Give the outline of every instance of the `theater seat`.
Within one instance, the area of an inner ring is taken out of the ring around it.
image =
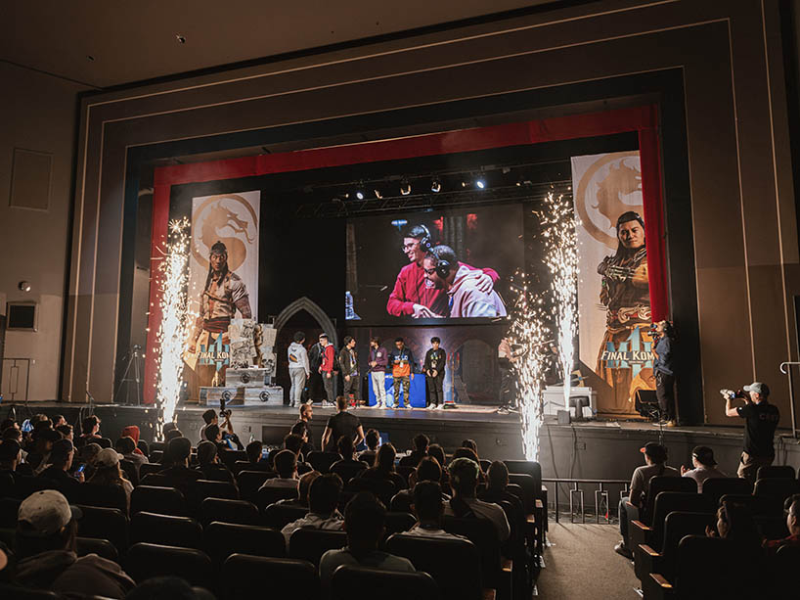
[[[219,522],[212,522],[204,531],[204,546],[208,554],[216,565],[220,565],[232,554],[238,553],[266,557],[282,558],[286,556],[285,540],[280,531],[271,528]]]
[[[0,598],[5,598],[17,600],[59,600],[60,596],[56,593],[45,590],[41,590],[8,584],[0,584]]]
[[[141,485],[134,489],[131,495],[131,507],[130,514],[132,516],[139,512],[149,512],[159,514],[182,516],[187,514],[186,502],[182,493],[177,489],[170,487],[166,487]]]
[[[796,479],[796,473],[794,468],[789,465],[772,465],[768,466],[763,466],[758,469],[756,480],[772,478],[777,478]]]
[[[427,572],[407,572],[389,571],[343,565],[337,568],[333,575],[331,582],[331,600],[351,600],[355,598],[363,598],[373,596],[378,589],[381,600],[407,600],[411,598],[415,600],[440,600],[439,591],[435,581]]]
[[[321,557],[326,551],[334,549],[340,549],[347,545],[347,539],[344,531],[335,531],[308,529],[299,529],[292,533],[288,546],[289,556],[293,558],[306,560],[318,566]]]
[[[78,522],[78,534],[82,537],[105,539],[112,543],[120,553],[124,553],[128,546],[128,534],[129,520],[122,512],[117,509],[98,507],[93,507],[81,505],[83,516]]]
[[[702,494],[709,497],[715,506],[718,506],[722,497],[727,494],[743,494],[748,495],[752,493],[752,483],[748,480],[736,477],[727,477],[725,478],[715,478],[706,480],[703,484],[703,489]]]
[[[416,522],[416,518],[412,514],[405,512],[399,512],[389,511],[386,515],[386,535],[387,539],[390,535],[407,531],[413,527]]]
[[[203,500],[200,505],[199,520],[204,527],[213,521],[251,525],[260,525],[260,519],[257,507],[248,501],[217,498],[210,497]]]
[[[368,491],[374,494],[385,506],[389,506],[392,498],[398,491],[393,482],[385,479],[377,479],[358,477],[353,479],[345,486],[344,491],[350,495],[354,495],[362,491]]]
[[[107,486],[88,483],[75,486],[71,486],[67,497],[72,504],[100,507],[113,508],[120,510],[124,514],[128,514],[128,501],[126,493],[122,487],[114,486]]]
[[[433,576],[439,587],[443,600],[482,600],[481,567],[480,552],[470,540],[431,538],[394,534],[386,541],[386,549],[389,553],[409,559],[418,571],[423,571]]]
[[[139,475],[141,480],[146,476],[151,474],[155,474],[161,471],[164,467],[164,465],[157,463],[151,463],[143,463],[139,469]]]
[[[151,577],[164,576],[176,576],[187,580],[191,585],[212,589],[214,584],[214,572],[211,560],[204,552],[194,549],[148,543],[138,543],[131,546],[126,557],[124,571],[138,583]]]
[[[270,472],[244,470],[239,473],[237,477],[237,483],[239,487],[240,499],[256,503],[257,492],[267,479],[275,476],[275,474]]]
[[[286,499],[288,500],[298,498],[298,490],[290,488],[270,487],[261,487],[256,494],[256,501],[255,503],[260,512],[263,514],[266,508],[277,501]]]
[[[294,600],[319,600],[319,580],[316,567],[308,561],[282,558],[267,558],[234,553],[223,563],[221,581],[225,582],[221,588],[224,600],[239,600],[243,598],[262,598],[268,590],[268,597],[281,598],[290,598]]]
[[[342,458],[337,452],[311,451],[306,458],[315,471],[325,474],[329,472],[331,466]]]
[[[497,597],[503,599],[510,598],[512,571],[508,561],[502,558],[497,530],[492,522],[487,519],[475,518],[459,518],[444,516],[444,529],[449,532],[466,537],[477,547],[481,558],[482,587],[497,590]]]
[[[658,549],[647,545],[636,547],[636,573],[640,580],[644,583],[651,573],[659,573],[670,581],[674,580],[675,567],[677,559],[678,546],[681,539],[687,535],[704,535],[707,526],[713,526],[716,521],[716,514],[704,512],[700,513],[675,511],[665,517],[663,543]]]
[[[275,503],[266,507],[263,518],[264,524],[280,531],[286,525],[306,516],[308,509],[307,507],[288,505],[284,503]]]
[[[392,512],[402,512],[411,513],[411,506],[413,502],[413,498],[411,494],[401,491],[394,495],[391,500],[389,507]]]
[[[143,542],[176,546],[199,549],[203,547],[203,529],[197,521],[188,517],[156,514],[148,512],[140,512],[131,517],[130,538],[132,543]]]

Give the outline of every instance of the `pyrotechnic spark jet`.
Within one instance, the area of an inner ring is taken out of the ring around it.
[[[161,423],[167,423],[173,420],[177,404],[180,397],[184,364],[183,355],[188,334],[189,314],[187,306],[188,263],[191,237],[189,233],[189,220],[184,218],[171,221],[169,225],[169,236],[165,255],[159,268],[161,272],[161,295],[160,304],[162,315],[161,323],[157,336],[157,371],[158,377],[157,402],[161,409]]]
[[[573,211],[571,202],[562,196],[555,197],[551,192],[545,200],[546,210],[539,215],[544,229],[543,234],[547,240],[545,262],[552,276],[551,289],[553,296],[553,314],[557,330],[557,343],[560,367],[562,371],[565,402],[565,408],[569,407],[571,373],[574,362],[574,340],[578,330],[577,297],[577,288],[579,272],[576,232],[578,221]]]
[[[518,376],[518,389],[522,422],[523,451],[527,460],[539,461],[540,438],[539,434],[543,419],[543,401],[545,364],[545,344],[549,330],[546,325],[547,318],[542,297],[529,291],[526,276],[522,275],[522,287],[518,294],[512,313],[512,322],[509,332],[509,340],[513,350],[519,348],[520,353],[515,364]]]

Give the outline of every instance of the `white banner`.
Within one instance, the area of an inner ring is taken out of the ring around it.
[[[651,389],[649,335],[645,336],[645,322],[649,323],[649,295],[643,221],[643,202],[639,152],[633,151],[576,157],[571,158],[575,211],[581,222],[577,232],[580,275],[578,287],[579,316],[580,360],[600,377],[593,379],[592,387],[598,387],[598,412],[634,413],[633,396],[637,389]],[[636,214],[625,228],[636,228],[641,247],[624,248],[617,236],[616,224],[620,216],[631,211]]]

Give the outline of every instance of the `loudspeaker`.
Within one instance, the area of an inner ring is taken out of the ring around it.
[[[653,413],[659,410],[657,395],[655,390],[649,390],[639,389],[636,394],[635,405],[636,410],[642,417],[651,418],[653,417]]]

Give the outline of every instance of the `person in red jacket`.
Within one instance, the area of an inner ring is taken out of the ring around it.
[[[419,224],[409,228],[403,236],[403,251],[409,259],[409,264],[403,267],[397,277],[395,285],[387,303],[387,312],[393,316],[408,316],[416,318],[448,317],[448,298],[443,289],[439,289],[426,279],[422,265],[422,261],[434,244],[427,226]],[[473,271],[482,271],[482,275],[476,279],[476,286],[485,294],[491,293],[495,282],[499,279],[498,273],[492,268],[478,269],[459,261],[459,267],[465,267]]]
[[[319,368],[319,372],[322,377],[327,397],[327,403],[323,401],[323,405],[332,405],[336,398],[335,389],[335,379],[333,374],[335,363],[335,351],[333,346],[329,341],[327,335],[324,333],[319,336],[320,345],[322,345],[321,364]]]

